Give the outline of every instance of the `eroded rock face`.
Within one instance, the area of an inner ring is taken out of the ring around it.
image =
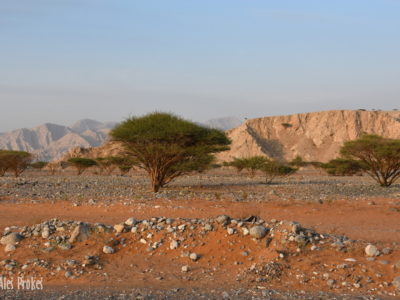
[[[232,142],[230,150],[216,155],[220,161],[228,161],[235,157],[246,157],[258,155],[266,155],[273,158],[290,160],[299,155],[306,161],[317,161],[326,162],[338,156],[340,148],[345,141],[353,140],[358,138],[365,133],[379,135],[390,138],[400,138],[400,111],[383,112],[379,111],[345,110],[336,111],[329,111],[281,116],[267,117],[248,120],[240,126],[229,131],[228,134]]]

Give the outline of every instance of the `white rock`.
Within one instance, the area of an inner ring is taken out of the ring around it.
[[[132,217],[128,218],[125,222],[125,224],[128,226],[132,226],[136,224],[137,223],[136,219],[135,219]]]
[[[249,230],[247,228],[243,228],[242,231],[244,236],[250,235],[249,234]]]
[[[122,233],[125,227],[124,224],[115,224],[117,225],[113,225],[115,226],[113,227],[116,232],[118,233]]]
[[[199,259],[199,255],[195,253],[191,253],[189,256],[190,259],[194,261],[197,261]]]
[[[16,250],[16,247],[15,246],[11,244],[7,244],[4,249],[5,252],[11,252]]]
[[[22,237],[19,233],[11,233],[7,235],[2,237],[0,240],[0,244],[5,245],[11,244],[14,245],[19,242],[23,239],[23,235]]]
[[[378,253],[378,251],[377,247],[371,244],[370,244],[366,246],[365,251],[366,255],[372,257],[372,256],[376,256]]]
[[[173,250],[173,249],[177,249],[179,245],[178,241],[174,240],[172,241],[171,241],[170,245],[170,249]]]
[[[183,266],[182,265],[181,271],[185,273],[189,271],[190,269],[191,268],[187,265]]]
[[[103,249],[103,253],[108,254],[113,254],[115,251],[112,247],[108,246],[104,246]]]
[[[266,228],[263,226],[257,225],[259,226],[253,226],[250,230],[249,232],[251,236],[257,239],[261,239],[261,238],[265,237],[268,232],[267,228]]]
[[[228,228],[227,231],[228,235],[233,235],[235,232],[236,231],[232,228]]]

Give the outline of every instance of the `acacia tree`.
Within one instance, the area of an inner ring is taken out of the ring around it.
[[[233,161],[225,163],[226,166],[232,166],[236,168],[239,174],[244,169],[248,171],[249,172],[251,177],[254,177],[257,170],[260,170],[263,165],[268,161],[268,158],[264,156],[252,156],[254,157],[242,158],[233,158]]]
[[[94,160],[97,162],[97,165],[100,169],[100,173],[103,173],[104,170],[108,176],[109,175],[113,172],[116,167],[116,166],[113,161],[114,157],[98,157]]]
[[[97,164],[95,160],[88,158],[78,157],[74,157],[76,158],[72,158],[68,159],[68,163],[69,163],[74,166],[77,170],[77,175],[81,175],[85,170],[93,166],[96,166]]]
[[[345,142],[341,149],[341,153],[344,157],[356,159],[362,162],[366,167],[366,173],[368,174],[382,186],[388,187],[394,183],[400,176],[400,139],[394,139],[384,138],[377,135],[365,135],[354,141]]]
[[[272,183],[273,179],[279,176],[289,175],[297,171],[297,169],[291,167],[291,166],[272,160],[265,156],[252,156],[254,157],[242,158],[234,158],[233,161],[223,164],[226,166],[232,166],[236,168],[239,173],[243,170],[247,170],[250,174],[251,177],[254,177],[256,171],[262,171],[266,177],[266,183],[268,184]]]
[[[4,150],[0,150],[0,176],[4,176],[5,172],[8,170],[13,170],[15,177],[19,177],[27,168],[30,164],[33,158],[32,154],[27,152],[21,151]]]
[[[267,159],[267,160],[264,164],[260,166],[260,170],[265,174],[266,178],[266,182],[267,184],[271,184],[276,177],[279,177],[291,175],[297,171],[297,169],[279,162],[273,160]]]
[[[327,163],[322,163],[321,166],[329,175],[338,176],[351,176],[357,174],[361,174],[362,172],[363,171],[367,169],[367,166],[360,161],[358,160],[341,158],[337,158],[332,160],[331,160]]]
[[[213,154],[222,151],[227,150],[230,142],[225,133],[219,130],[204,127],[171,114],[165,113],[152,113],[144,116],[129,118],[114,128],[110,134],[114,140],[122,142],[125,145],[127,154],[137,162],[137,167],[144,169],[150,177],[152,190],[157,193],[161,188],[173,180],[178,177],[195,171],[200,172],[210,167],[214,159]]]

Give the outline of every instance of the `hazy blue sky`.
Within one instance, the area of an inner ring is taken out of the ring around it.
[[[333,1],[311,0],[141,0],[0,0],[0,131],[32,126],[47,122],[67,124],[86,117],[104,121],[119,121],[129,116],[157,110],[174,112],[194,120],[203,120],[220,116],[252,117],[332,109],[380,108],[385,109],[400,108],[400,0],[337,0]]]

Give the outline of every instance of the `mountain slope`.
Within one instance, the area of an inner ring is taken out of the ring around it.
[[[400,138],[400,112],[396,111],[362,111],[339,110],[335,111],[329,111],[281,116],[267,117],[249,120],[237,128],[230,130],[228,134],[232,141],[231,149],[218,155],[219,160],[230,160],[234,157],[246,157],[256,155],[264,155],[281,160],[290,160],[299,155],[305,160],[326,162],[338,156],[340,148],[345,141],[354,140],[366,133],[379,135],[391,138]]]

